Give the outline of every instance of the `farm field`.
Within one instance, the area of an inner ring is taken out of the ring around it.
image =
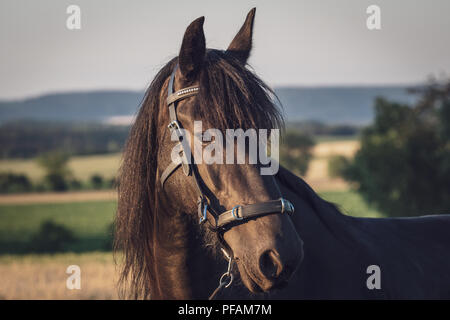
[[[369,206],[363,198],[357,192],[351,191],[325,191],[323,192],[319,192],[319,195],[324,199],[335,204],[342,213],[351,216],[369,218],[381,218],[386,217],[384,214]]]
[[[72,248],[80,253],[40,254],[0,254],[0,273],[1,277],[0,294],[0,299],[118,299],[117,290],[115,286],[118,276],[111,251],[98,252],[94,250],[102,247],[108,239],[108,228],[111,224],[116,206],[115,201],[91,201],[82,203],[72,202],[47,204],[43,203],[19,205],[0,205],[0,243],[6,241],[24,244],[37,230],[41,222],[47,219],[51,219],[72,229],[79,238],[79,242]],[[322,197],[329,201],[336,202],[344,213],[357,216],[372,217],[382,217],[380,213],[368,207],[358,194],[351,191],[320,192]],[[66,281],[69,275],[65,273],[68,265],[78,265],[81,269],[81,290],[67,290]]]
[[[331,178],[328,173],[328,162],[331,157],[339,155],[347,157],[351,157],[355,154],[359,147],[359,141],[350,139],[351,140],[335,141],[331,140],[317,143],[314,147],[312,152],[314,158],[310,161],[308,170],[304,179],[316,192],[333,191],[345,191],[349,190],[349,184],[341,178]]]
[[[0,195],[0,272],[1,276],[0,299],[118,299],[115,286],[117,275],[111,251],[111,227],[116,209],[117,193],[113,190],[56,193],[39,193]],[[320,141],[313,149],[314,157],[311,162],[307,175],[303,177],[324,199],[336,203],[342,212],[349,215],[365,217],[382,217],[382,214],[368,206],[358,193],[351,191],[347,183],[340,179],[331,179],[328,175],[328,159],[335,155],[352,156],[359,146],[355,139],[337,140],[331,138]],[[47,254],[38,254],[30,253],[30,245],[42,225],[45,221],[51,221],[70,230],[75,237],[75,241],[67,246],[69,253]],[[69,164],[74,177],[86,181],[92,174],[99,174],[106,178],[115,177],[120,161],[120,154],[72,157]],[[0,160],[0,172],[9,171],[27,174],[34,182],[43,178],[43,172],[34,160]],[[66,285],[66,270],[69,265],[79,265],[82,273],[81,290],[67,290]]]
[[[94,174],[99,174],[108,179],[115,177],[120,163],[121,154],[116,154],[93,155],[83,156],[75,156],[70,158],[69,163],[69,168],[74,176],[78,179],[84,181]],[[43,178],[44,174],[44,170],[38,165],[35,159],[8,159],[6,160],[0,160],[0,172],[6,172],[23,173],[27,175],[32,181],[36,182]]]
[[[113,199],[105,201],[74,202],[58,203],[43,203],[12,205],[0,205],[0,253],[14,253],[27,252],[31,239],[38,231],[43,222],[51,221],[66,227],[74,233],[76,241],[69,246],[70,251],[79,252],[98,250],[108,250],[110,243],[110,230],[116,208],[116,203]],[[359,194],[351,191],[335,191],[319,193],[322,197],[329,201],[336,203],[343,212],[349,215],[365,217],[382,217],[380,213],[368,207]]]
[[[0,195],[0,205],[9,205],[7,204],[16,205],[46,203],[56,203],[79,202],[102,201],[115,201],[117,198],[117,192],[114,190],[102,190],[100,191],[88,191],[56,192],[37,193],[15,194]]]
[[[0,299],[85,299],[89,300],[100,299],[117,299],[118,297],[115,286],[117,275],[111,252],[93,252],[80,254],[68,253],[49,255],[4,255],[0,256],[0,272],[1,276],[0,295]],[[69,275],[66,271],[69,265],[76,265],[80,267],[81,271],[81,290],[70,290],[66,288],[66,281]]]
[[[39,230],[43,222],[47,221],[51,221],[67,228],[73,233],[75,240],[67,249],[76,252],[80,252],[98,250],[110,250],[111,234],[111,226],[116,208],[116,201],[92,201],[88,202],[44,203],[12,205],[14,204],[0,205],[0,253],[21,253],[30,251],[33,237]]]
[[[358,133],[354,135],[345,136],[329,135],[325,135],[315,136],[314,138],[317,144],[318,143],[326,142],[343,141],[358,141],[359,137]]]
[[[308,171],[304,179],[317,191],[342,190],[347,190],[348,186],[346,182],[339,178],[335,178],[331,179],[328,175],[328,161],[330,157],[337,155],[352,156],[359,147],[359,141],[352,138],[345,140],[334,140],[330,137],[317,143],[313,150],[313,158],[310,163]],[[87,181],[93,174],[98,174],[109,180],[116,176],[120,163],[121,154],[108,154],[104,155],[76,156],[70,159],[69,163],[69,167],[74,177],[82,181]],[[34,159],[9,159],[7,160],[0,160],[0,172],[10,172],[26,174],[32,181],[37,182],[43,178],[44,172]],[[0,195],[0,202],[5,201],[5,197]]]

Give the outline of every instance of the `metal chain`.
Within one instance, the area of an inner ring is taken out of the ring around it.
[[[228,259],[228,264],[227,271],[223,274],[222,275],[219,280],[219,285],[213,292],[210,296],[208,300],[213,300],[217,295],[220,292],[225,288],[229,288],[232,283],[234,278],[232,273],[232,269],[234,262],[233,256],[228,254],[223,248],[222,251],[227,259]]]

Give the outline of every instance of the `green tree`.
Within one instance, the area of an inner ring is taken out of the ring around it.
[[[427,214],[450,213],[450,81],[442,82],[433,81],[427,86],[413,91],[421,95],[419,101],[413,106],[395,103],[378,97],[375,102],[375,112],[376,116],[373,124],[363,130],[361,137],[361,147],[352,160],[337,159],[334,169],[339,171],[344,178],[354,183],[359,192],[371,203],[389,216],[414,216]]]
[[[69,186],[68,181],[71,176],[71,172],[68,166],[69,156],[62,152],[53,151],[55,152],[49,152],[42,155],[37,159],[38,164],[45,169],[46,173],[44,178],[45,182],[51,190],[58,191],[63,191],[67,190]]]
[[[288,130],[283,138],[283,140],[280,149],[280,163],[287,168],[293,172],[298,175],[305,175],[307,171],[309,163],[312,157],[312,148],[315,144],[313,138],[308,134],[303,133],[297,130]]]

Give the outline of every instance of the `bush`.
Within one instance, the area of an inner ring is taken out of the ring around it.
[[[334,156],[329,159],[328,164],[328,175],[332,178],[340,177],[348,175],[347,174],[347,170],[349,166],[350,160],[347,158],[343,156]]]
[[[55,151],[41,155],[37,160],[38,164],[44,168],[46,172],[44,179],[44,183],[50,190],[57,191],[66,191],[69,187],[68,181],[71,177],[71,173],[68,167],[69,156],[64,153]]]
[[[93,189],[102,189],[104,185],[104,180],[102,176],[98,174],[95,174],[90,177],[90,183]]]
[[[32,185],[30,181],[27,176],[22,174],[6,173],[0,173],[0,193],[9,193],[28,192],[32,190]]]
[[[357,183],[357,188],[368,201],[390,216],[414,216],[435,213],[450,213],[450,206],[450,82],[443,84],[434,82],[420,91],[422,98],[414,107],[390,102],[378,97],[375,103],[375,109],[376,117],[374,123],[362,132],[360,149],[356,154],[354,159],[339,169],[335,168],[345,179]]]
[[[285,135],[282,144],[280,148],[280,160],[281,164],[296,174],[301,175],[305,175],[307,171],[309,163],[312,157],[312,147],[314,146],[314,142],[313,138],[309,135],[295,130],[288,130]]]
[[[31,251],[42,253],[50,253],[67,251],[69,245],[73,244],[77,240],[73,234],[69,229],[64,226],[55,223],[49,220],[42,222],[42,223],[37,233],[32,237],[31,242]]]
[[[69,187],[68,183],[63,175],[58,174],[54,173],[50,173],[52,174],[47,174],[44,179],[44,183],[45,183],[47,189],[54,191],[67,191]]]
[[[69,181],[69,188],[72,190],[79,190],[83,189],[83,185],[81,181],[77,179],[74,178]]]

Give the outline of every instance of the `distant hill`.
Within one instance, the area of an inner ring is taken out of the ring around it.
[[[312,120],[332,125],[340,124],[359,125],[364,125],[370,123],[374,116],[373,107],[374,99],[378,96],[382,96],[390,100],[403,103],[413,103],[417,97],[407,93],[407,88],[398,86],[391,86],[387,87],[324,87],[282,88],[277,88],[275,91],[283,106],[287,121],[299,121]]]
[[[30,120],[92,122],[103,121],[108,118],[116,116],[125,116],[135,114],[139,106],[144,94],[143,92],[129,91],[94,91],[90,92],[75,92],[51,94],[25,100],[21,101],[16,101],[0,102],[0,123],[4,123],[13,120],[26,119]]]
[[[410,103],[414,101],[414,97],[406,93],[405,87],[399,87],[388,86],[384,87],[300,87],[291,88],[283,87],[274,89],[283,105],[287,121],[298,121],[311,120],[318,121],[328,124],[344,124],[359,125],[369,123],[373,117],[373,99],[377,96],[383,96],[394,101]],[[138,109],[144,93],[139,91],[94,91],[90,92],[73,92],[44,95],[39,97],[18,101],[0,101],[0,124],[14,120],[26,119],[33,120],[58,121],[89,122],[102,122],[111,119],[131,119]]]

